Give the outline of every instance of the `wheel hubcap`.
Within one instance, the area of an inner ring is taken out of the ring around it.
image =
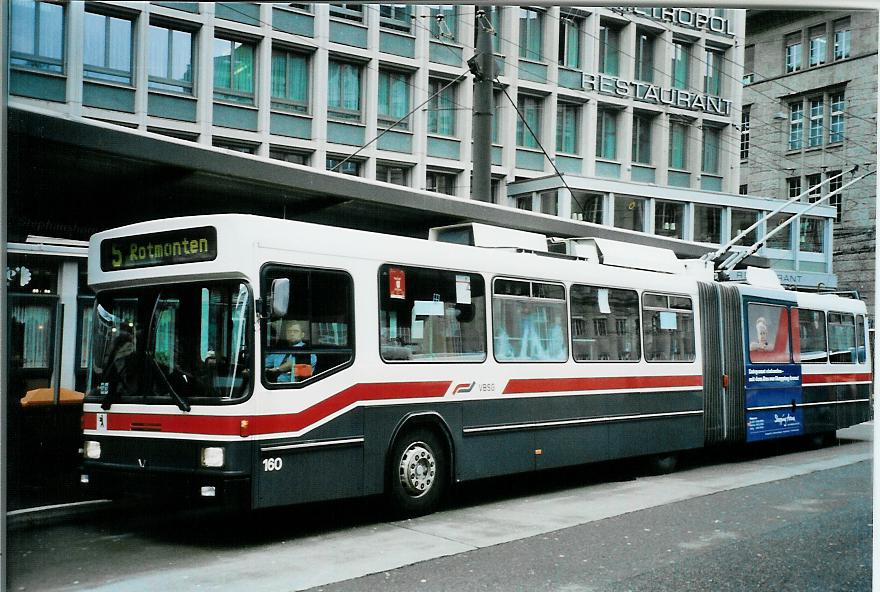
[[[415,498],[426,494],[430,489],[434,481],[436,473],[436,461],[430,448],[424,442],[417,442],[409,445],[401,456],[399,467],[399,479],[406,492]]]

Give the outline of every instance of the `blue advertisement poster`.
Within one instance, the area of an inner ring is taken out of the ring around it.
[[[758,441],[787,436],[798,435],[804,432],[802,403],[801,374],[800,365],[794,364],[762,365],[758,366],[746,365],[746,429],[747,441]]]

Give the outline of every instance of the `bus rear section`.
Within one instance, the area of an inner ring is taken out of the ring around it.
[[[871,419],[871,370],[865,307],[862,301],[828,294],[811,294],[759,288],[743,284],[712,284],[701,287],[701,302],[707,316],[717,320],[704,325],[706,436],[708,444],[727,442],[756,442],[788,437],[809,436],[818,442],[832,440],[835,431]]]

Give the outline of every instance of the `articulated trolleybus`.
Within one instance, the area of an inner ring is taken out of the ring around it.
[[[434,511],[452,482],[635,456],[665,460],[669,470],[676,452],[707,446],[802,436],[820,438],[870,418],[870,371],[865,304],[857,299],[789,291],[756,272],[742,284],[714,282],[712,271],[677,259],[671,251],[591,239],[547,240],[543,235],[473,224],[432,229],[429,241],[243,215],[209,215],[141,223],[96,234],[90,242],[89,281],[96,291],[89,385],[84,408],[83,481],[105,495],[156,490],[229,500],[254,508],[384,493],[403,515]]]

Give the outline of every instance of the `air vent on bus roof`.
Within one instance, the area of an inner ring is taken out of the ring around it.
[[[672,250],[599,238],[574,238],[561,240],[566,246],[567,254],[583,258],[606,265],[636,269],[680,274],[685,272],[685,267]]]
[[[547,238],[542,234],[504,228],[478,223],[467,223],[455,225],[431,228],[429,234],[429,240],[443,242],[491,248],[514,248],[542,252],[547,252]]]

